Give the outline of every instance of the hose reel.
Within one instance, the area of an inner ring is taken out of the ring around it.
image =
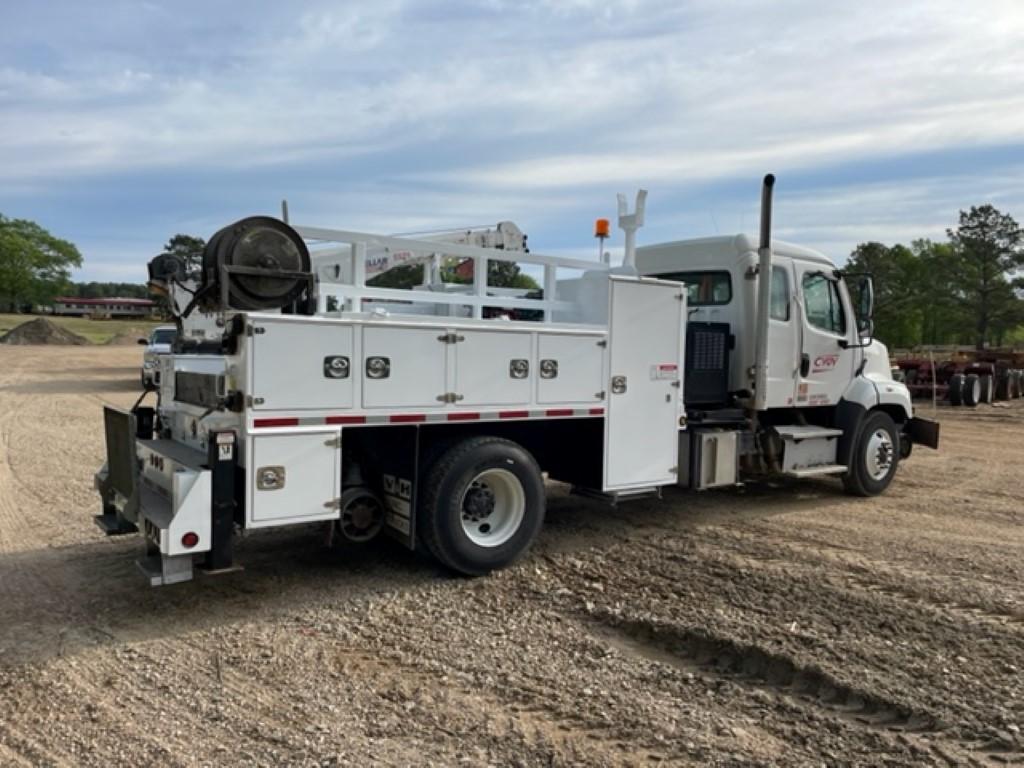
[[[313,278],[309,250],[300,235],[287,224],[273,217],[257,216],[243,219],[216,232],[204,249],[202,261],[202,305],[205,311],[282,309],[297,301],[303,294],[312,295]]]

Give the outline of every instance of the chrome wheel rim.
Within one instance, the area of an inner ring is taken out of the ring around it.
[[[478,546],[490,548],[500,546],[512,538],[518,530],[525,516],[525,492],[518,478],[508,470],[495,468],[482,471],[473,478],[463,495],[460,504],[462,529],[469,540]]]
[[[868,439],[866,449],[866,465],[869,476],[874,480],[878,481],[884,479],[891,469],[893,465],[895,453],[895,446],[893,440],[887,430],[877,429]]]

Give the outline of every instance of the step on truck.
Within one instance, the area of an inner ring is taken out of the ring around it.
[[[885,491],[915,443],[937,448],[938,425],[914,416],[908,388],[893,379],[886,347],[872,336],[871,277],[846,275],[821,253],[770,239],[773,180],[763,183],[760,239],[739,235],[635,247],[647,193],[640,191],[632,213],[620,195],[618,221],[626,236],[623,263],[545,256],[531,252],[521,231],[512,224],[409,238],[291,225],[286,218],[250,217],[213,235],[195,272],[175,257],[160,256],[149,263],[151,288],[165,294],[178,330],[172,354],[161,356],[158,383],[131,410],[104,407],[107,460],[94,479],[103,504],[97,523],[109,535],[141,532],[146,546],[139,564],[153,586],[185,581],[198,569],[214,573],[235,569],[234,542],[242,531],[321,523],[335,540],[364,543],[383,533],[465,575],[483,574],[511,563],[526,550],[542,528],[546,477],[613,502],[660,493],[667,485],[703,491],[765,476],[836,477],[848,493],[867,497]],[[540,280],[540,288],[495,287],[490,264],[513,262]],[[373,278],[399,266],[415,274],[415,287],[386,287]]]

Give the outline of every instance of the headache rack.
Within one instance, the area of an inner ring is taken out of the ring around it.
[[[569,295],[561,295],[559,270],[603,274],[609,271],[609,266],[599,261],[542,255],[529,252],[476,247],[467,245],[296,225],[295,230],[309,243],[313,266],[319,280],[316,314],[334,316],[342,312],[364,312],[382,308],[390,313],[458,316],[482,319],[495,315],[487,310],[518,311],[518,315],[538,313],[540,321],[597,324],[605,322],[604,312],[585,306],[585,293],[569,286],[580,281],[571,279],[562,283]],[[379,287],[368,284],[367,261],[381,254],[408,254],[403,264],[422,264],[424,272],[423,284],[411,289]],[[491,261],[501,261],[538,267],[541,289],[496,287],[486,284]],[[471,263],[472,282],[467,283],[443,282],[441,268],[445,261],[457,261]]]

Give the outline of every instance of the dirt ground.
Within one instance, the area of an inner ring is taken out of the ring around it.
[[[101,401],[129,405],[137,395],[138,348],[0,348],[0,765],[647,765],[986,765],[1024,761],[1024,400],[1007,408],[941,409],[943,448],[915,451],[884,498],[846,498],[835,480],[689,494],[608,507],[552,490],[546,530],[525,562],[477,581],[456,578],[386,540],[346,555],[325,549],[316,528],[248,536],[238,546],[244,571],[157,590],[144,586],[133,562],[141,544],[137,537],[105,539],[91,522],[98,504],[90,483],[102,456]]]

